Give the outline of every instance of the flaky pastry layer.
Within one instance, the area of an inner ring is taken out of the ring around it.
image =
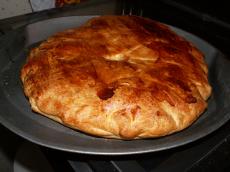
[[[21,70],[21,77],[25,94],[29,99],[33,110],[63,124],[86,133],[107,138],[132,139],[157,137],[167,135],[186,128],[200,116],[207,106],[206,102],[212,91],[207,79],[208,69],[203,55],[194,45],[175,33],[167,26],[152,20],[135,16],[101,16],[92,19],[79,28],[71,29],[58,33],[50,37],[40,45],[32,50],[28,56],[28,60]]]

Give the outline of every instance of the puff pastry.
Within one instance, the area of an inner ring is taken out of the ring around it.
[[[129,139],[150,138],[164,136],[182,130],[189,126],[203,113],[207,106],[207,100],[211,93],[211,87],[208,81],[208,69],[204,60],[204,56],[194,45],[175,33],[167,25],[145,18],[134,16],[100,16],[89,20],[83,26],[58,33],[52,36],[31,51],[26,62],[21,71],[21,77],[25,94],[28,98],[33,110],[67,126],[92,135],[108,138]]]

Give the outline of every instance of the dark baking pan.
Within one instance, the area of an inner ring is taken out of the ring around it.
[[[1,110],[0,115],[0,122],[6,127],[17,134],[37,144],[51,148],[71,152],[89,154],[112,155],[137,154],[149,152],[153,152],[177,147],[194,141],[207,135],[217,129],[229,120],[230,116],[230,61],[220,52],[210,44],[195,36],[189,33],[174,27],[172,29],[195,44],[204,54],[209,67],[209,79],[213,89],[212,95],[208,101],[208,108],[200,118],[188,128],[180,132],[167,136],[159,138],[128,141],[101,138],[90,136],[80,132],[71,129],[53,121],[41,115],[32,112],[27,99],[24,95],[21,83],[19,77],[21,67],[25,63],[26,57],[30,47],[43,40],[55,32],[76,26],[78,26],[92,16],[71,16],[46,20],[31,24],[13,31],[0,38],[0,64],[1,68],[0,77],[0,106]]]

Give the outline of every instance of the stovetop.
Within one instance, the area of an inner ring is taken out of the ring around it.
[[[176,148],[159,152],[140,155],[124,156],[93,156],[78,154],[73,154],[41,147],[40,148],[47,158],[55,171],[77,171],[96,172],[105,171],[124,172],[128,171],[137,172],[152,171],[156,172],[171,171],[230,171],[230,143],[230,121],[219,129],[211,134],[201,139],[189,144]],[[9,30],[43,19],[54,17],[73,15],[81,15],[88,14],[92,15],[109,14],[121,14],[124,10],[138,15],[138,14],[181,28],[194,34],[204,39],[219,49],[229,58],[230,52],[229,46],[230,36],[230,25],[227,20],[222,20],[206,13],[204,13],[200,10],[196,10],[190,6],[187,6],[177,1],[163,0],[155,2],[145,1],[145,3],[137,0],[133,1],[111,1],[100,0],[96,2],[92,0],[75,8],[69,8],[55,9],[27,15],[7,19],[0,21],[0,35],[4,35]]]
[[[46,148],[42,148],[42,150],[48,159],[51,163],[53,168],[58,172],[68,169],[68,171],[99,172],[103,171],[104,172],[130,172],[128,171],[137,172],[148,172],[152,171],[156,172],[179,171],[224,171],[228,171],[230,168],[230,149],[230,121],[228,123],[215,132],[206,137],[194,142],[187,145],[176,148],[169,150],[159,152],[140,155],[124,156],[93,156],[77,154],[73,154],[69,153],[52,150]]]

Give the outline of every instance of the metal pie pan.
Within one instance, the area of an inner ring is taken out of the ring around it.
[[[177,28],[171,26],[171,28],[181,35],[195,44],[204,54],[209,67],[209,80],[213,88],[213,92],[208,102],[208,108],[200,118],[188,128],[180,132],[168,136],[152,139],[147,139],[126,141],[120,140],[99,138],[82,133],[64,126],[41,115],[32,112],[27,99],[24,95],[21,83],[19,76],[21,67],[25,63],[26,57],[30,47],[46,38],[56,32],[80,25],[93,16],[71,16],[46,20],[31,24],[13,31],[0,38],[0,63],[1,67],[0,78],[0,106],[1,110],[0,115],[0,123],[15,133],[30,141],[43,146],[59,150],[77,153],[100,155],[118,155],[137,154],[160,151],[180,146],[192,142],[209,134],[217,129],[229,120],[230,116],[230,76],[230,62],[223,54],[210,44],[192,34]]]

